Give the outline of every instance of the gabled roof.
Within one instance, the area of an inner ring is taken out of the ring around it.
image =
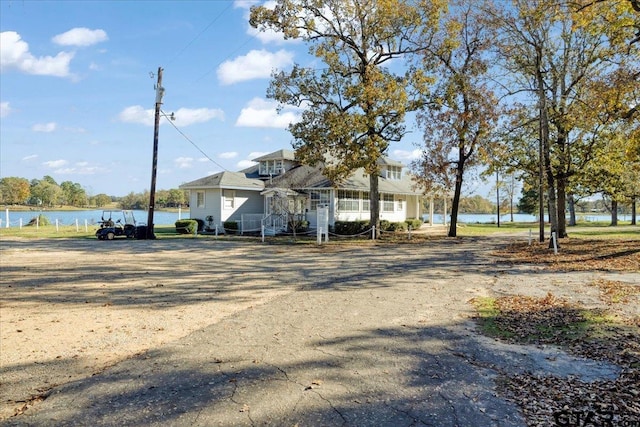
[[[258,162],[268,160],[278,160],[282,159],[287,160],[295,160],[295,153],[290,150],[281,149],[275,152],[267,154],[257,158],[256,158],[251,161]]]
[[[264,183],[262,180],[249,178],[243,173],[239,172],[234,172],[224,171],[193,181],[180,185],[179,188],[184,189],[220,188],[237,189],[244,189],[260,191],[264,189]]]
[[[313,166],[301,165],[291,169],[287,173],[273,178],[272,180],[265,183],[266,188],[274,187],[287,188],[291,188],[297,190],[322,189],[333,188],[344,190],[365,191],[370,191],[369,181],[369,177],[362,168],[357,169],[347,178],[339,183],[335,183],[322,174],[322,170],[320,166]],[[379,177],[379,191],[383,193],[402,194],[409,195],[422,194],[421,190],[417,188],[409,176],[403,175],[402,179],[395,180]]]
[[[263,177],[259,178],[259,165],[256,164],[239,172],[222,172],[181,185],[181,189],[223,188],[230,189],[244,189],[260,191],[267,189],[284,188],[295,190],[328,189],[332,188],[344,190],[370,191],[369,177],[362,168],[357,169],[346,179],[338,183],[329,180],[322,172],[322,165],[311,166],[300,164],[294,166],[283,174],[267,178]],[[379,176],[379,192],[386,193],[410,195],[423,194],[407,174],[403,174],[401,180],[394,180]],[[253,161],[273,160],[280,159],[295,160],[294,152],[289,150],[280,150],[257,158]],[[384,157],[377,162],[381,166],[404,166],[400,162]]]

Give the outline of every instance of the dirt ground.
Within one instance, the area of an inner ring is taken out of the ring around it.
[[[120,361],[178,339],[240,311],[263,304],[295,290],[302,279],[339,280],[336,270],[357,262],[360,268],[383,268],[368,261],[366,254],[373,246],[362,252],[362,259],[354,259],[351,248],[347,258],[340,253],[348,250],[337,246],[315,246],[261,245],[253,241],[218,241],[214,239],[98,242],[92,240],[3,238],[0,248],[0,420],[24,411],[56,386],[97,374]],[[434,250],[427,244],[417,244],[389,250],[384,262],[391,266],[395,257],[419,257],[421,251]],[[510,284],[509,293],[531,293],[532,283]],[[632,266],[621,279],[638,286],[638,272]],[[599,289],[587,289],[584,293],[596,301]],[[483,251],[492,246],[479,241],[476,249]],[[576,272],[576,282],[584,281],[585,271]],[[568,296],[575,292],[574,288],[563,290]],[[406,274],[424,274],[417,270]],[[516,258],[517,263],[527,262]]]

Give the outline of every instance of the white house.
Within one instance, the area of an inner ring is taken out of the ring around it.
[[[329,224],[342,221],[368,220],[370,216],[369,205],[369,179],[362,169],[355,170],[351,176],[339,184],[335,184],[325,177],[320,166],[313,167],[301,164],[295,160],[294,151],[280,150],[255,159],[256,165],[239,172],[222,172],[180,185],[181,189],[190,190],[190,218],[204,220],[208,228],[222,230],[224,221],[237,221],[243,231],[259,230],[268,218],[270,227],[285,227],[287,222],[273,220],[275,216],[281,217],[284,209],[288,215],[294,214],[309,222],[310,227],[315,227],[318,207],[329,207]],[[384,157],[380,162],[381,175],[379,181],[380,205],[380,219],[396,223],[411,218],[420,218],[422,213],[422,192],[405,172],[402,163]]]

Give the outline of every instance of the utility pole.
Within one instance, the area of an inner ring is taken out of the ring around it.
[[[146,239],[155,239],[154,228],[154,217],[155,195],[157,168],[158,146],[159,124],[162,99],[164,93],[164,89],[162,86],[162,73],[163,69],[159,66],[157,76],[155,107],[154,137],[153,148],[152,169],[150,191],[150,198],[149,202]]]
[[[500,225],[500,189],[499,176],[499,172],[500,171],[496,170],[496,191],[497,211],[497,226],[499,229]]]

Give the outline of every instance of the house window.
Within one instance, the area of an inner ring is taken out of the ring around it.
[[[404,201],[401,199],[400,198],[397,202],[396,206],[396,210],[399,211],[403,211],[404,209]]]
[[[365,212],[370,211],[370,196],[369,192],[362,192],[362,211]]]
[[[316,211],[320,205],[322,207],[329,205],[329,190],[315,190],[310,192],[310,199],[311,203],[310,208],[311,211]]]
[[[234,209],[235,192],[234,190],[224,190],[224,208],[227,209]]]
[[[205,206],[205,192],[203,191],[197,191],[196,194],[196,206],[199,208],[204,208]]]
[[[389,194],[383,193],[385,194],[381,194],[382,207],[382,211],[385,212],[393,212],[394,210],[394,198],[393,194]]]
[[[284,163],[282,159],[278,159],[276,160],[265,160],[260,162],[259,170],[259,174],[264,176],[269,175],[278,175],[284,172]]]
[[[353,211],[358,212],[360,205],[359,192],[355,191],[345,190],[338,190],[338,210],[342,212]]]
[[[386,173],[386,178],[392,180],[401,180],[402,168],[397,166],[387,166]]]

